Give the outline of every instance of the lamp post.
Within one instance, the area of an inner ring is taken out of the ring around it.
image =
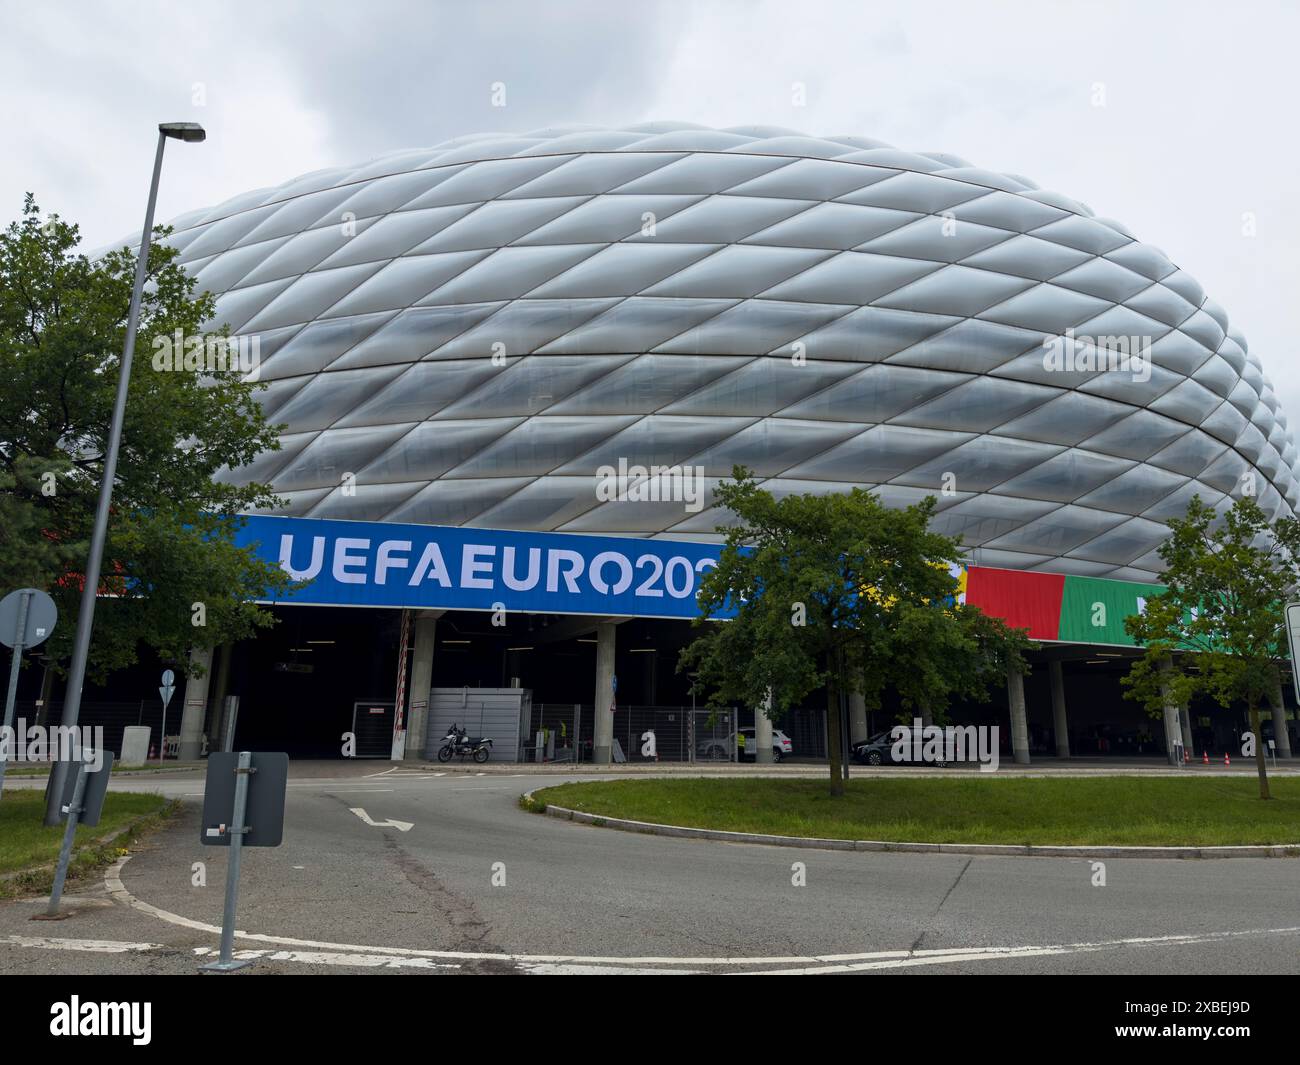
[[[104,460],[104,467],[85,572],[61,727],[74,728],[78,721],[102,559],[119,451],[144,283],[146,278],[155,207],[165,143],[169,138],[193,143],[203,141],[207,135],[200,124],[188,122],[160,123],[158,140],[119,373],[119,379]],[[60,805],[67,768],[67,762],[56,762],[52,767],[44,824],[59,824]]]

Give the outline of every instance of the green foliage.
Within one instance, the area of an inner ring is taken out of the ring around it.
[[[955,700],[987,698],[990,686],[1005,682],[1008,672],[1028,673],[1024,654],[1037,646],[1024,635],[1025,630],[1009,628],[1002,620],[988,616],[975,606],[937,610],[929,603],[919,608],[909,603],[899,603],[887,643],[879,645],[872,669],[889,677],[904,706],[920,714],[930,713],[940,725],[947,720],[946,709]]]
[[[736,466],[733,480],[718,487],[718,502],[735,516],[735,524],[719,528],[726,538],[718,566],[704,575],[699,595],[701,635],[683,653],[678,670],[694,670],[711,706],[762,706],[771,693],[771,717],[778,719],[812,692],[829,688],[828,723],[833,794],[839,792],[838,694],[857,690],[875,708],[885,688],[895,686],[908,703],[941,711],[951,699],[978,695],[1010,666],[1024,670],[1023,651],[1031,645],[1022,634],[972,608],[952,608],[958,584],[949,567],[959,559],[959,542],[928,530],[935,504],[933,498],[903,509],[888,508],[868,491],[776,497],[759,487],[748,470]],[[724,622],[714,621],[734,603],[735,617]]]
[[[141,643],[179,662],[189,647],[242,638],[273,619],[249,599],[288,585],[284,573],[232,544],[238,512],[276,502],[265,484],[234,485],[212,479],[222,467],[238,467],[279,444],[255,399],[260,387],[235,373],[154,369],[155,338],[202,336],[215,303],[176,262],[177,251],[156,241],[151,247],[103,569],[103,591],[115,597],[98,603],[89,672],[96,678],[135,661]],[[79,229],[54,215],[45,220],[29,194],[20,219],[0,234],[0,493],[0,591],[28,585],[49,590],[58,603],[61,623],[46,648],[58,661],[69,655],[118,377],[136,260],[126,247],[93,262],[76,252]],[[192,625],[194,603],[205,604],[206,626]]]
[[[1280,677],[1278,663],[1286,655],[1285,606],[1300,586],[1300,522],[1288,516],[1271,525],[1266,514],[1251,496],[1242,496],[1223,516],[1196,495],[1182,518],[1169,521],[1170,537],[1159,548],[1167,591],[1149,599],[1142,614],[1125,619],[1125,629],[1145,651],[1124,680],[1127,697],[1140,702],[1154,715],[1168,702],[1184,707],[1196,696],[1207,695],[1224,707],[1244,701],[1256,740],[1261,797],[1268,797],[1266,766],[1259,736],[1258,707],[1275,692]]]

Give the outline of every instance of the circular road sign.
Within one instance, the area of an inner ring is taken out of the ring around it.
[[[20,641],[17,630],[22,598],[25,594],[29,596],[25,630],[21,635],[21,643],[26,648],[34,647],[44,642],[52,633],[57,622],[57,608],[49,595],[37,589],[27,588],[11,592],[0,601],[0,643],[12,648]]]

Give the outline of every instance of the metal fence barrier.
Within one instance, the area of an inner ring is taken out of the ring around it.
[[[150,728],[151,757],[158,758],[164,717],[162,702],[157,699],[147,699],[136,702],[113,702],[87,701],[82,703],[77,730],[102,729],[103,747],[121,756],[124,730],[129,726],[146,726]],[[40,724],[48,728],[56,728],[62,723],[63,701],[52,701],[47,708],[38,707],[33,700],[16,703],[15,728],[19,719],[23,719],[26,729]],[[183,711],[177,700],[173,700],[166,713],[167,757],[176,758]]]
[[[619,706],[613,713],[614,760],[635,763],[673,762],[678,763],[736,761],[735,710],[713,711],[683,706]],[[594,731],[594,712],[592,704],[534,703],[522,754],[524,761],[591,762]]]

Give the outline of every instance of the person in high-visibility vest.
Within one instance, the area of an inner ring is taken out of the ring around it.
[[[737,731],[738,760],[744,757],[745,751],[746,739],[744,731]]]

